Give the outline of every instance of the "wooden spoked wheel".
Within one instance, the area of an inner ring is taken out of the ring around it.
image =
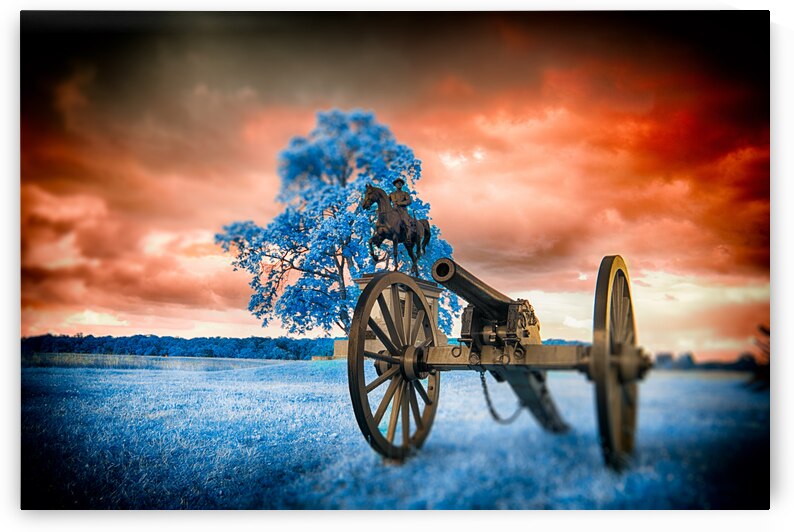
[[[590,376],[595,383],[596,405],[601,446],[606,465],[615,469],[621,469],[627,465],[634,448],[634,438],[636,423],[638,395],[637,385],[638,371],[643,356],[637,348],[633,305],[631,297],[628,272],[624,260],[619,256],[608,256],[603,258],[599,269],[595,295],[593,344],[591,349]]]
[[[429,306],[422,292],[412,278],[399,272],[376,274],[362,292],[355,309],[349,336],[348,359],[349,388],[356,420],[367,442],[378,452],[388,458],[401,460],[423,444],[431,428],[438,404],[440,379],[437,371],[427,371],[422,362],[422,350],[436,344],[436,331]]]

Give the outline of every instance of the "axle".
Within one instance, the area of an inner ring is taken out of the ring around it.
[[[465,345],[449,345],[420,348],[413,358],[419,361],[418,365],[423,371],[472,370],[482,371],[486,370],[501,374],[524,370],[540,371],[549,370],[575,370],[583,373],[592,379],[591,347],[582,345],[526,345],[523,351],[516,350],[512,358],[504,350],[489,346],[484,346],[477,352]],[[610,362],[618,371],[619,381],[624,382],[633,382],[643,378],[652,365],[649,357],[639,347],[626,345],[619,347],[618,353],[612,355]]]
[[[484,346],[476,351],[465,345],[432,346],[423,350],[422,357],[423,366],[429,369],[442,371],[467,369],[496,371],[528,369],[535,370],[577,370],[587,373],[589,365],[589,346],[577,345],[537,345],[525,346],[524,350],[516,350],[512,356],[508,355],[505,350],[490,346]]]

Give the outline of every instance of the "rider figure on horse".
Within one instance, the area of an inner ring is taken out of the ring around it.
[[[406,244],[410,245],[410,236],[415,229],[414,224],[414,218],[409,215],[406,207],[412,203],[410,195],[401,188],[405,185],[405,181],[399,177],[392,182],[396,188],[389,196],[393,206],[399,214],[402,221],[405,226]]]

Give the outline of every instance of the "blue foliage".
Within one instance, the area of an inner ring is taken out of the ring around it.
[[[417,197],[414,188],[421,175],[421,163],[410,148],[397,142],[388,127],[378,123],[371,112],[333,110],[318,113],[316,127],[305,137],[295,137],[280,155],[279,168],[281,188],[277,198],[285,207],[265,228],[251,221],[235,222],[223,227],[223,232],[216,235],[216,241],[227,251],[235,253],[234,267],[249,272],[253,291],[248,308],[265,326],[276,317],[290,333],[302,333],[312,329],[330,330],[336,325],[347,333],[360,290],[351,280],[378,270],[366,247],[376,217],[374,211],[364,211],[359,206],[367,183],[388,190],[397,177],[403,177],[413,202],[411,208],[416,219],[430,219],[430,206]],[[432,228],[433,237],[419,264],[420,277],[430,279],[430,265],[438,258],[452,256],[452,248],[441,236],[437,227]],[[441,300],[439,325],[447,333],[451,333],[452,317],[461,307],[455,296],[446,291]],[[407,254],[402,248],[400,262],[403,270],[411,266]]]

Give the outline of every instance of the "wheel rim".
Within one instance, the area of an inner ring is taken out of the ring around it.
[[[388,458],[401,459],[423,444],[429,433],[438,404],[440,378],[437,372],[424,372],[418,356],[422,349],[436,344],[437,340],[429,305],[416,283],[407,275],[397,272],[377,274],[364,289],[355,309],[349,337],[348,358],[349,387],[356,420],[365,438],[374,449]],[[369,329],[386,349],[378,353],[367,349],[367,333]]]
[[[607,465],[616,469],[625,467],[634,448],[638,394],[637,381],[622,382],[619,363],[636,347],[636,332],[628,272],[624,260],[619,256],[608,256],[603,259],[599,271],[597,282],[594,315],[594,334],[591,355],[591,375],[595,381],[596,403],[600,438],[603,455]]]

